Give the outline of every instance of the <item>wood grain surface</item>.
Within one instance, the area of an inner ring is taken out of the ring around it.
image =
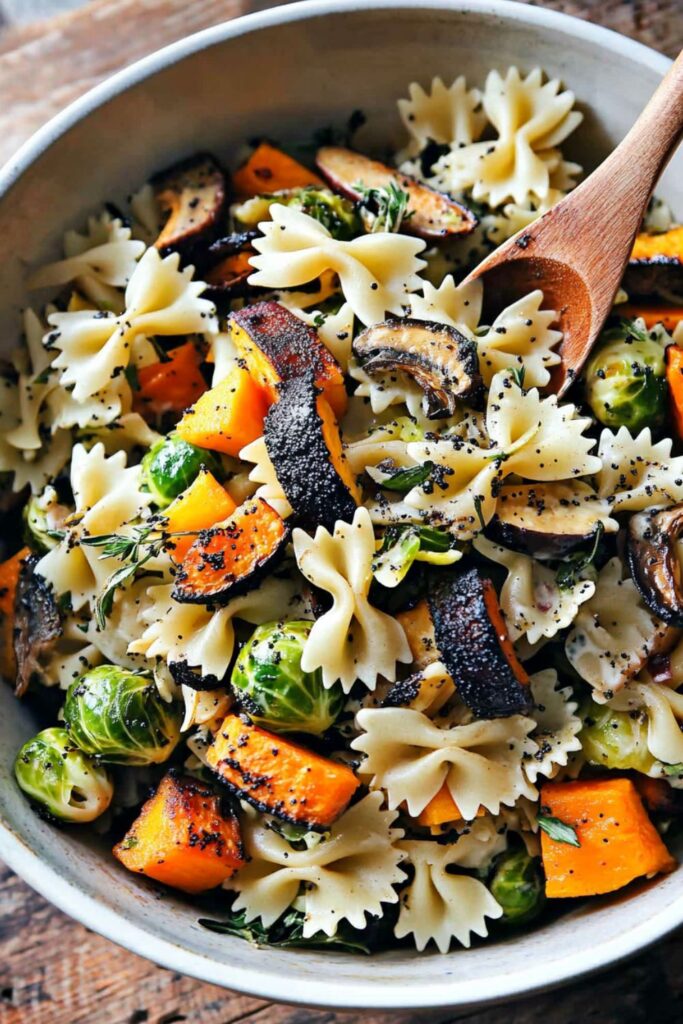
[[[239,1024],[407,1024],[445,1024],[466,1019],[471,1024],[681,1024],[683,1020],[683,931],[624,964],[557,992],[476,1013],[340,1014],[275,1005],[206,985],[162,969],[124,951],[63,916],[0,864],[0,1024]],[[108,74],[168,42],[240,14],[274,5],[266,0],[100,0],[45,22],[15,25],[27,13],[27,0],[0,0],[0,163],[45,120]],[[683,0],[545,0],[536,4],[593,20],[674,56],[683,48]],[[73,7],[75,0],[31,0],[35,8]]]

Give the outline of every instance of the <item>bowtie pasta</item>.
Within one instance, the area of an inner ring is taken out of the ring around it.
[[[548,904],[607,893],[675,867],[663,837],[683,807],[683,234],[661,201],[652,203],[611,315],[568,401],[553,394],[553,371],[561,363],[561,312],[549,308],[539,287],[506,306],[466,277],[483,256],[561,201],[582,173],[569,151],[582,119],[573,92],[536,69],[509,68],[474,84],[463,77],[412,84],[398,104],[405,139],[387,163],[330,143],[305,162],[265,140],[232,172],[207,153],[183,160],[136,187],[126,211],[107,206],[70,231],[52,260],[29,270],[21,337],[1,369],[0,452],[6,537],[0,573],[1,670],[19,698],[54,690],[45,710],[56,718],[16,753],[16,782],[38,808],[64,823],[98,822],[121,866],[216,908],[203,926],[260,944],[367,953],[393,946],[448,951],[544,918]]]

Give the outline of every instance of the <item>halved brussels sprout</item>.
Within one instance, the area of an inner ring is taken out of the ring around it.
[[[344,700],[343,689],[337,684],[328,689],[324,688],[321,669],[307,673],[300,668],[303,650],[313,625],[310,621],[297,620],[285,622],[272,622],[259,626],[241,651],[232,673],[231,684],[238,699],[253,721],[279,732],[303,732],[320,735],[330,727],[341,712]]]
[[[648,748],[647,743],[648,722],[646,716],[637,712],[618,711],[606,705],[600,705],[589,698],[580,707],[580,715],[584,723],[580,735],[584,755],[590,763],[617,770],[633,770],[646,773],[653,767],[655,760]]]
[[[76,746],[65,729],[54,727],[43,730],[21,748],[15,760],[14,771],[19,786],[29,797],[56,818],[70,823],[87,823],[99,817],[110,805],[113,795],[113,786],[107,771],[102,765],[88,757]]]
[[[605,425],[615,429],[625,425],[634,435],[644,427],[656,427],[665,419],[667,389],[665,375],[665,352],[661,343],[636,324],[624,320],[621,326],[609,329],[603,333],[596,349],[585,370],[585,384],[587,400],[596,418]]]
[[[32,548],[41,553],[45,553],[55,547],[64,534],[64,521],[69,514],[69,509],[60,503],[57,491],[49,484],[41,494],[32,495],[25,507],[23,514],[27,541]]]
[[[171,433],[148,450],[142,461],[142,479],[151,494],[156,505],[160,508],[165,507],[193,483],[203,465],[215,476],[221,476],[221,468],[213,454],[190,443]]]
[[[537,916],[543,908],[545,902],[544,881],[539,859],[531,857],[524,849],[506,851],[497,859],[490,882],[491,893],[503,910],[503,923],[523,924]]]
[[[165,702],[161,697],[152,679],[149,675],[111,665],[101,665],[88,671],[73,682],[68,690],[64,710],[64,718],[70,738],[87,754],[97,756],[106,762],[139,766],[162,763],[168,760],[180,738],[180,727],[183,716],[183,705],[177,701]]]

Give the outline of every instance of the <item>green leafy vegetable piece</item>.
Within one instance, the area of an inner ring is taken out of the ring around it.
[[[598,522],[595,527],[591,548],[586,552],[575,552],[559,567],[556,573],[556,579],[558,586],[561,590],[570,590],[579,582],[580,576],[589,566],[593,564],[599,552],[601,543],[604,533],[604,526],[603,522]]]
[[[197,447],[172,433],[149,448],[142,461],[142,481],[151,494],[156,505],[161,509],[168,505],[194,482],[202,467],[206,467],[214,476],[220,477],[222,473],[220,464],[211,452]]]
[[[602,423],[614,429],[624,426],[634,435],[645,427],[655,428],[663,423],[666,415],[667,386],[665,376],[664,347],[656,337],[643,331],[630,321],[623,320],[619,326],[604,331],[592,356],[586,367],[584,375],[586,398],[596,418]]]
[[[396,232],[400,231],[402,224],[411,218],[412,212],[408,211],[409,195],[393,181],[385,187],[367,187],[361,182],[355,184],[354,189],[360,194],[359,207],[367,228],[372,232]]]
[[[310,937],[304,937],[303,932],[304,915],[300,911],[291,910],[268,928],[264,927],[259,919],[247,922],[245,911],[235,912],[227,919],[222,921],[200,918],[198,922],[201,926],[215,932],[245,939],[255,945],[260,946],[268,945],[285,948],[329,949],[334,948],[342,951],[369,954],[371,949],[364,940],[363,933],[341,921],[334,936],[329,936],[321,931]]]
[[[393,473],[379,485],[384,489],[405,494],[413,488],[422,484],[428,479],[434,468],[434,463],[427,460],[424,464],[408,469],[400,469]]]
[[[606,705],[600,705],[588,697],[582,704],[579,713],[584,725],[579,735],[584,756],[592,764],[615,770],[633,770],[648,774],[656,761],[647,746],[648,723],[646,715],[615,710]]]

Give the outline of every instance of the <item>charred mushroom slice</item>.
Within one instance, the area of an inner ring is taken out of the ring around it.
[[[172,597],[180,603],[190,603],[222,605],[254,588],[272,571],[283,556],[289,537],[289,529],[277,512],[265,501],[260,498],[240,506],[229,520],[222,524],[203,531],[187,553],[176,575]]]
[[[42,659],[50,653],[61,633],[61,621],[51,588],[45,579],[34,570],[40,558],[36,555],[31,555],[26,560],[20,574],[15,601],[14,649],[17,669],[15,693],[19,698],[26,692],[32,679],[41,677],[43,670]]]
[[[199,244],[210,244],[220,229],[220,223],[226,200],[226,181],[223,172],[214,158],[206,154],[202,154],[177,164],[155,176],[152,181],[156,200],[167,219],[155,245],[163,256],[177,251],[183,259],[193,258]]]
[[[683,302],[683,226],[678,226],[660,234],[642,233],[637,236],[629,263],[626,269],[623,284],[630,297],[646,298],[651,297],[659,297],[669,302],[678,303]]]
[[[486,529],[487,536],[506,547],[542,559],[558,559],[590,544],[600,523],[607,529],[616,529],[616,523],[606,518],[605,504],[587,484],[578,481],[571,483],[538,483],[526,485],[518,484],[506,485],[501,488],[495,517]]]
[[[407,194],[408,199],[406,215],[402,223],[402,229],[425,239],[435,241],[453,235],[470,233],[477,224],[477,218],[471,211],[443,193],[437,191],[409,176],[354,151],[340,147],[324,147],[318,150],[316,157],[317,166],[332,188],[356,202],[362,201],[366,189],[385,189],[393,185]]]
[[[483,392],[483,385],[479,367],[476,344],[453,327],[437,323],[407,318],[383,321],[366,329],[353,341],[353,350],[366,372],[372,376],[398,371],[410,375],[424,392],[427,415],[433,419],[454,416],[458,401],[465,401],[474,406],[480,404]]]
[[[282,381],[279,387],[279,399],[270,409],[265,420],[264,435],[267,452],[283,490],[295,513],[305,524],[313,526],[322,525],[331,530],[337,520],[350,521],[362,500],[353,473],[345,457],[340,432],[331,407],[309,377]]]
[[[482,719],[528,713],[533,706],[528,674],[519,660],[509,637],[492,582],[473,567],[457,572],[435,572],[430,579],[428,602],[434,626],[435,637],[443,662],[455,681],[458,694],[473,712]]]
[[[647,607],[658,617],[670,626],[683,627],[683,595],[682,572],[677,550],[677,543],[683,532],[683,504],[667,509],[652,509],[632,516],[628,524],[627,556],[631,575]]]

